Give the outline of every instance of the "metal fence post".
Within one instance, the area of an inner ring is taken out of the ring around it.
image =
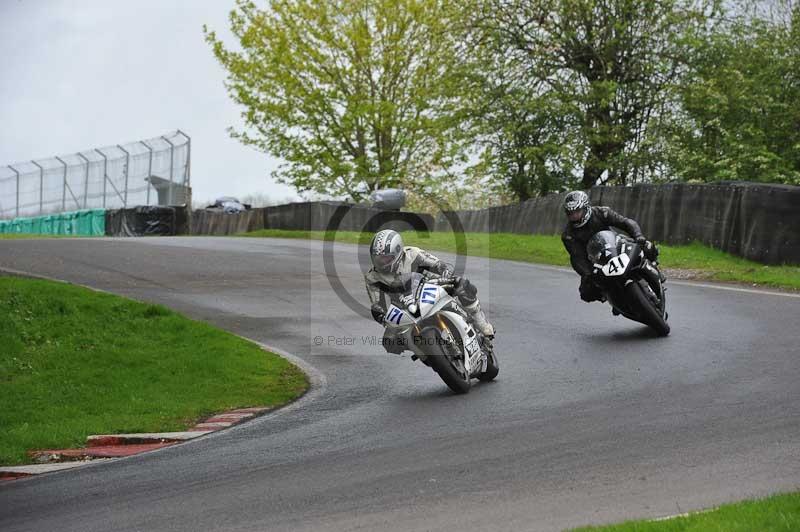
[[[64,180],[63,185],[62,212],[66,211],[65,202],[66,192],[69,191],[70,195],[75,203],[77,209],[80,209],[80,203],[69,185],[66,178],[68,164],[59,157],[54,157],[64,165]]]
[[[138,141],[148,149],[149,153],[148,172],[148,176],[147,181],[148,179],[147,196],[147,204],[149,207],[150,199],[150,192],[153,185],[151,180],[152,176],[153,151],[153,150],[145,141]]]
[[[83,208],[86,209],[88,200],[88,191],[89,169],[90,162],[81,152],[77,153],[80,158],[84,160],[86,164],[85,178],[84,185],[84,189]]]
[[[170,145],[170,183],[168,199],[168,204],[170,205],[174,204],[174,149],[175,147],[173,143],[168,140],[165,136],[159,137]]]
[[[130,163],[130,153],[126,150],[120,145],[116,146],[126,155],[125,174],[125,186],[123,204],[124,208],[127,208],[128,190],[128,183],[130,168],[129,169]]]
[[[54,157],[64,166],[63,173],[62,198],[62,212],[66,211],[66,203],[67,181],[67,173],[68,167],[67,163],[60,158],[59,156]]]
[[[187,151],[186,168],[184,180],[184,186],[191,187],[191,137],[184,132],[179,129],[176,131],[187,139]]]
[[[108,160],[104,153],[98,149],[93,150],[102,156],[104,161],[103,174],[103,197],[102,206],[105,210],[106,204],[107,181],[108,179],[107,170],[107,166]]]
[[[31,160],[31,163],[38,167],[40,171],[40,185],[39,196],[40,204],[39,215],[41,215],[43,210],[43,176],[44,168],[38,163],[34,160]]]
[[[8,164],[8,168],[12,170],[16,175],[16,217],[19,217],[19,204],[20,182],[20,173],[12,166]]]

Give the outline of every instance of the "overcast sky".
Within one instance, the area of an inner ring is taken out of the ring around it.
[[[231,102],[223,85],[224,74],[203,38],[202,27],[204,23],[230,43],[227,17],[234,0],[0,0],[0,165],[144,139],[180,129],[192,136],[192,183],[194,200],[201,201],[224,195],[244,196],[255,193],[267,194],[275,200],[297,197],[293,189],[273,182],[268,175],[278,162],[228,137],[226,127],[241,124],[238,107]]]

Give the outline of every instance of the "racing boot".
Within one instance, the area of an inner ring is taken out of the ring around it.
[[[480,302],[476,300],[474,304],[463,307],[469,315],[474,325],[484,337],[491,339],[494,337],[495,332],[493,326],[488,321],[480,306]]]
[[[489,355],[493,355],[494,352],[493,339],[492,337],[481,336],[481,344],[485,352]]]

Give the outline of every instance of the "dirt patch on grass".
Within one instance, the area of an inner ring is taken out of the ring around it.
[[[671,268],[665,268],[662,270],[668,279],[683,280],[711,280],[713,276],[713,272],[704,270]]]

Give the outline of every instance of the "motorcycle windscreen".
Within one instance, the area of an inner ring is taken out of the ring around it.
[[[442,288],[436,285],[428,283],[425,283],[420,292],[420,316],[427,316],[431,310],[436,304],[441,296]]]
[[[589,260],[594,264],[604,265],[612,258],[618,256],[617,241],[617,234],[609,230],[605,230],[594,234],[587,244],[587,255]]]

